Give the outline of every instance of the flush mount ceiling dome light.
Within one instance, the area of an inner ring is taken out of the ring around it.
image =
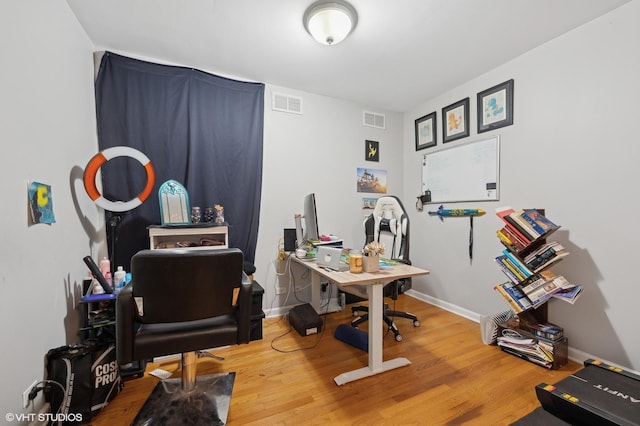
[[[329,45],[334,45],[339,43],[345,39],[353,30],[357,23],[357,14],[355,9],[349,4],[343,1],[336,1],[332,2],[322,1],[318,1],[309,6],[304,15],[303,22],[305,28],[315,40],[322,44]]]

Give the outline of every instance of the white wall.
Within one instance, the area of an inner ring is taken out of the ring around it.
[[[104,232],[97,210],[84,193],[81,181],[83,168],[96,149],[92,46],[64,0],[34,2],[6,1],[0,7],[0,46],[4,56],[0,70],[0,138],[4,152],[0,157],[0,180],[4,182],[0,231],[0,316],[3,349],[0,353],[0,363],[3,367],[0,403],[0,413],[21,413],[21,393],[36,379],[43,379],[43,357],[48,349],[77,341],[78,316],[76,309],[82,279],[87,273],[81,258],[89,254],[98,255],[91,240],[101,239]],[[51,185],[56,223],[52,225],[41,224],[28,227],[27,181],[37,181]]]
[[[548,216],[563,228],[554,235],[572,253],[553,269],[586,289],[574,306],[558,301],[551,301],[549,311],[550,320],[564,326],[575,357],[583,352],[634,370],[640,370],[640,345],[636,308],[640,292],[633,269],[640,226],[634,215],[640,204],[637,198],[639,147],[637,139],[640,90],[640,57],[634,53],[640,51],[640,29],[636,23],[640,12],[640,1],[633,1],[617,10],[525,54],[513,61],[423,104],[404,116],[405,200],[420,194],[422,151],[415,152],[413,134],[414,119],[436,110],[440,121],[441,108],[468,96],[471,100],[472,134],[463,143],[498,134],[501,138],[501,199],[497,202],[451,204],[447,207],[481,207],[489,213],[475,220],[475,253],[473,265],[469,264],[467,252],[468,219],[454,218],[442,222],[424,213],[412,212],[412,260],[418,265],[431,269],[431,276],[415,280],[414,288],[441,304],[477,314],[493,314],[508,308],[500,296],[492,290],[493,284],[506,280],[492,260],[502,249],[495,235],[501,223],[494,213],[496,207],[507,205],[517,208],[545,208]],[[511,78],[515,80],[514,125],[478,135],[476,123],[476,93]],[[427,328],[430,322],[426,317],[423,322]]]
[[[316,194],[319,231],[323,234],[334,234],[342,238],[346,247],[361,247],[364,243],[364,230],[361,224],[368,211],[362,209],[362,197],[376,197],[381,194],[358,193],[356,187],[356,168],[361,167],[388,170],[388,194],[401,194],[403,186],[402,161],[402,114],[365,107],[349,102],[267,84],[265,92],[264,169],[259,235],[256,256],[256,279],[265,289],[265,306],[269,310],[279,306],[290,306],[298,304],[295,297],[275,296],[275,286],[288,286],[289,280],[276,275],[275,261],[278,255],[278,244],[283,235],[283,229],[295,227],[294,214],[302,212],[304,195],[312,192]],[[303,98],[303,115],[287,113],[271,110],[272,92]],[[363,110],[384,114],[386,119],[386,129],[363,126]],[[379,141],[380,162],[365,161],[365,140]],[[309,278],[296,277],[296,285],[307,282]]]

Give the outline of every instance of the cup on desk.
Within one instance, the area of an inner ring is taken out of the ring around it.
[[[363,269],[363,259],[362,252],[358,250],[350,250],[349,255],[349,269],[351,273],[362,273]]]

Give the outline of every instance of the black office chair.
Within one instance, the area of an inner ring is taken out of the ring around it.
[[[243,271],[243,253],[237,249],[206,249],[202,250],[162,249],[139,251],[131,260],[132,281],[118,294],[116,302],[116,346],[117,358],[120,365],[167,355],[182,354],[182,378],[160,381],[135,419],[133,424],[188,424],[225,424],[235,373],[218,374],[196,377],[196,362],[201,350],[250,342],[252,286]]]
[[[385,252],[383,257],[411,265],[409,258],[409,218],[400,200],[395,196],[383,196],[378,199],[373,212],[367,218],[364,223],[366,238],[365,245],[373,241],[385,243]],[[415,327],[421,326],[418,318],[413,313],[392,310],[385,304],[383,319],[394,335],[396,341],[402,341],[402,336],[392,318],[401,317],[412,320]],[[384,295],[396,301],[399,294],[411,289],[411,278],[391,282],[385,286]],[[353,306],[351,309],[354,316],[358,316],[350,324],[355,327],[368,320],[368,308],[364,306]],[[360,292],[360,297],[365,293]],[[366,314],[360,315],[363,311]]]

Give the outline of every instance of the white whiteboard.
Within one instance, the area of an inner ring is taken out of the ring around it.
[[[431,203],[474,201],[488,201],[499,200],[499,155],[500,151],[499,136],[490,139],[459,145],[425,154],[423,160],[422,183],[423,194],[427,191],[431,191]]]

